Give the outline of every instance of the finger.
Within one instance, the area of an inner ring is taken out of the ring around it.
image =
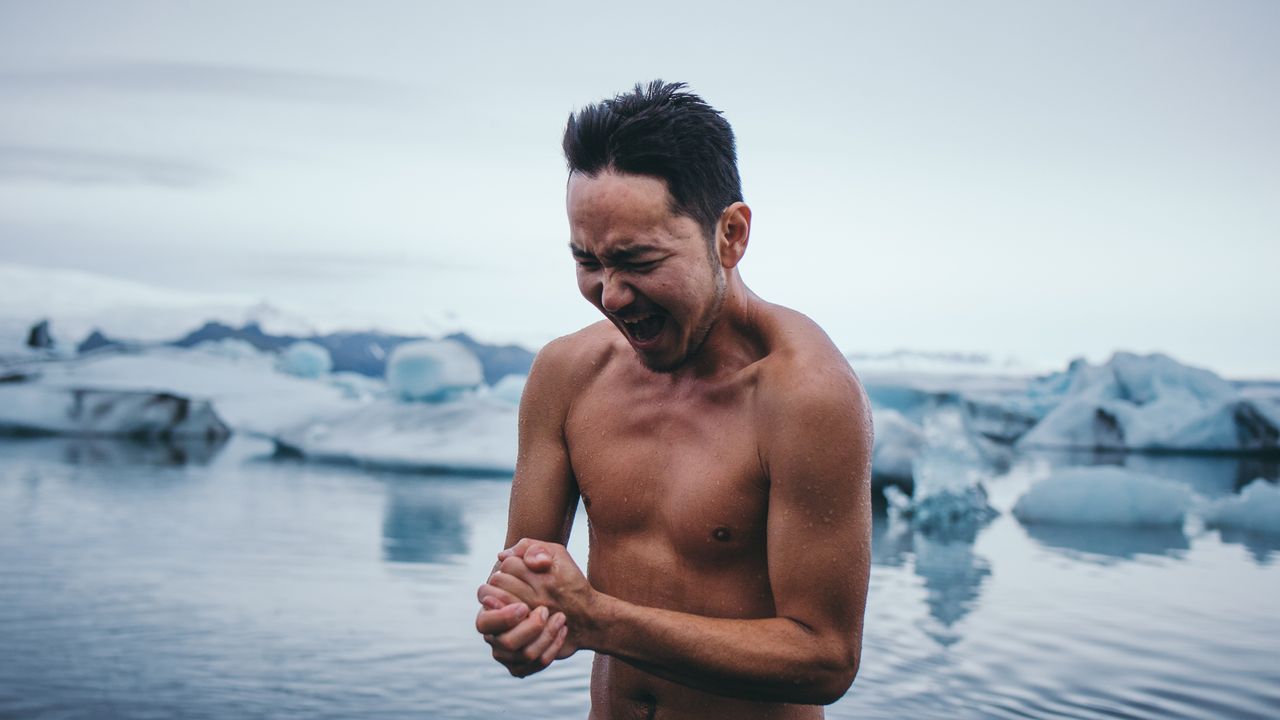
[[[504,572],[498,572],[490,577],[489,584],[515,597],[517,601],[526,603],[533,606],[540,604],[534,601],[537,597],[533,587],[522,579],[512,574]]]
[[[514,628],[497,636],[489,643],[494,650],[494,657],[501,660],[513,661],[519,663],[527,662],[532,658],[522,655],[523,649],[538,639],[546,624],[549,612],[543,607],[536,610]]]
[[[545,552],[531,550],[522,557],[513,555],[500,562],[497,570],[521,577],[526,577],[529,571],[540,573],[545,573],[552,569],[553,563],[552,556]]]
[[[568,628],[563,625],[557,633],[554,641],[542,655],[540,662],[544,667],[550,665],[554,660],[569,656],[571,653],[560,654],[564,648],[567,636]]]
[[[529,538],[522,538],[515,544],[510,547],[505,549],[498,554],[498,558],[500,561],[512,556],[523,556],[527,547],[535,541]]]
[[[477,589],[477,599],[483,605],[490,607],[486,603],[486,598],[490,598],[497,601],[496,607],[500,607],[520,602],[519,598],[500,588],[494,586],[486,582]]]
[[[499,572],[511,575],[523,580],[528,577],[530,570],[523,559],[517,556],[512,556],[501,562],[499,568]]]
[[[520,657],[530,664],[547,665],[542,660],[548,650],[555,642],[564,623],[555,623],[548,621],[543,627],[541,633],[531,642],[523,647],[518,653]]]
[[[550,569],[555,553],[555,547],[560,547],[554,544],[527,538],[523,538],[514,546],[499,556],[500,561],[512,556],[519,557],[532,569],[538,572],[544,572]]]
[[[478,632],[488,635],[500,635],[508,632],[515,628],[529,616],[529,607],[523,603],[516,603],[496,610],[482,610],[478,613],[476,621],[476,628]]]
[[[534,542],[527,547],[523,556],[524,561],[528,566],[532,568],[536,565],[545,565],[548,569],[552,562],[555,550],[544,543]]]
[[[567,634],[566,617],[564,613],[554,613],[547,624],[545,635],[550,637],[550,641],[544,649],[538,661],[545,666],[556,658],[564,644]]]

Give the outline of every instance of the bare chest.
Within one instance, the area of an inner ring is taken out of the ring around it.
[[[604,383],[577,401],[566,422],[566,436],[572,467],[590,519],[593,539],[622,550],[639,540],[646,548],[666,547],[685,564],[717,564],[737,555],[758,555],[763,550],[768,489],[759,460],[756,428],[752,418],[749,392],[739,389],[689,394],[665,393],[656,388],[632,388]]]

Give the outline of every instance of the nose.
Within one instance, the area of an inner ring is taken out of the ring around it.
[[[601,298],[601,307],[608,312],[615,313],[625,308],[635,300],[635,291],[617,272],[606,272],[604,277]]]

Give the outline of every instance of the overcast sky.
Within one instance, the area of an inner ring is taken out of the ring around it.
[[[1055,366],[1078,354],[1100,361],[1115,350],[1158,351],[1232,375],[1280,375],[1280,2],[1071,2],[695,3],[686,1],[607,8],[605,3],[243,2],[5,2],[0,13],[0,263],[85,270],[183,291],[244,294],[300,309],[321,324],[365,324],[427,332],[464,327],[482,338],[537,344],[596,319],[577,294],[567,243],[560,134],[569,111],[652,78],[685,81],[727,116],[737,133],[744,190],[755,221],[742,276],[759,294],[812,315],[846,351],[958,350]]]

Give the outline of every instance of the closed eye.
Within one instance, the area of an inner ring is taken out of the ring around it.
[[[661,261],[657,260],[652,261],[627,263],[626,268],[627,270],[640,273],[646,273],[656,268]]]

